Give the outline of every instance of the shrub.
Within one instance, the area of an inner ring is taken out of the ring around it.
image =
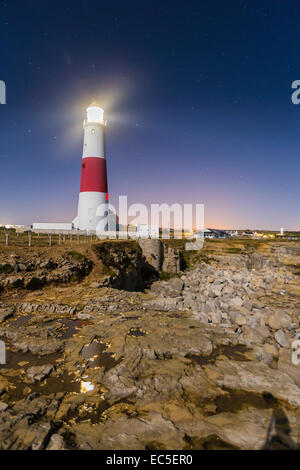
[[[167,281],[171,279],[171,278],[180,277],[181,277],[182,273],[169,273],[164,271],[160,271],[159,275],[159,279],[163,281]]]
[[[83,260],[87,260],[86,256],[81,253],[77,252],[73,250],[66,253],[74,259],[74,260],[79,261]]]
[[[0,264],[0,273],[4,273],[7,274],[13,272],[14,270],[13,266],[11,266],[11,265],[7,263],[2,263],[4,264]]]

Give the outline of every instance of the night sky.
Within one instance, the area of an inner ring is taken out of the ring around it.
[[[83,130],[82,125],[86,108],[94,98],[103,106],[108,123],[107,140],[107,158],[110,200],[116,204],[118,195],[128,195],[129,202],[152,203],[205,203],[206,227],[269,229],[300,229],[299,192],[300,152],[300,107],[291,103],[291,83],[300,78],[299,38],[300,34],[300,3],[294,0],[265,0],[129,1],[90,1],[11,0],[0,2],[0,79],[7,83],[7,105],[0,105],[0,142],[1,174],[0,223],[30,223],[34,221],[71,221],[76,215],[80,176]]]

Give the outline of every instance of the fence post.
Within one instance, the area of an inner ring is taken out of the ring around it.
[[[28,232],[28,246],[31,247],[32,241],[32,236],[30,232]]]
[[[77,238],[78,243],[80,243],[80,235],[78,233]]]
[[[60,246],[61,244],[61,234],[59,232],[58,242]]]
[[[48,234],[49,240],[49,246],[51,246],[51,234]]]
[[[72,234],[70,234],[70,241],[72,244]]]
[[[5,233],[6,246],[7,245],[8,245],[9,236],[8,233]]]

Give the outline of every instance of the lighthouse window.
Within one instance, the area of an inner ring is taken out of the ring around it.
[[[95,134],[95,129],[92,129],[91,132],[93,134]]]
[[[82,166],[83,170],[85,168],[85,164],[83,162]]]

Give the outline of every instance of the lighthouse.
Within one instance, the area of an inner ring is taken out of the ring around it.
[[[106,156],[105,136],[106,128],[106,121],[104,121],[104,110],[94,102],[87,108],[87,114],[86,119],[83,124],[84,136],[81,170],[80,192],[79,196],[77,217],[73,221],[74,227],[81,230],[95,231],[98,223],[104,215],[103,210],[108,204],[107,181]],[[100,215],[97,215],[97,208],[101,205]]]

